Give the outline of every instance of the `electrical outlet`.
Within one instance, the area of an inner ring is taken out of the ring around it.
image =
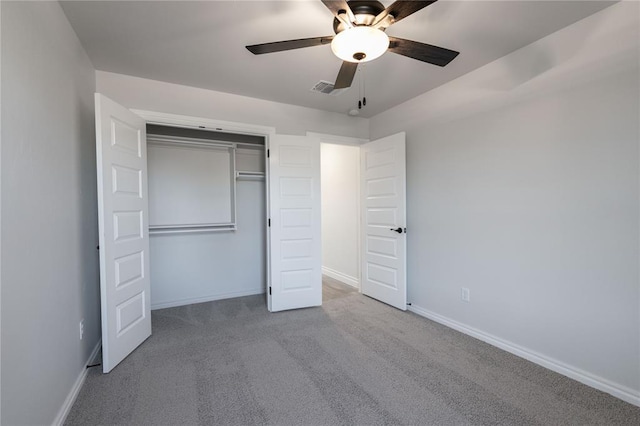
[[[80,341],[81,340],[83,339],[84,331],[84,319],[82,319],[79,324]]]
[[[470,302],[470,290],[467,288],[463,288],[465,287],[461,288],[461,300],[466,302]]]

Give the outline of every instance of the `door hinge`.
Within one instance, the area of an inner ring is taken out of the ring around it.
[[[273,288],[269,287],[269,295],[273,294],[272,293],[272,289]]]
[[[271,221],[269,217],[268,222],[268,227],[272,226],[271,225]]]
[[[267,158],[270,158],[270,151],[268,148],[267,153]]]

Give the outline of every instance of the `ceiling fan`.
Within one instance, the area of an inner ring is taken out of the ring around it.
[[[330,44],[333,52],[343,62],[335,82],[334,89],[350,88],[359,63],[370,61],[379,57],[388,50],[394,53],[439,66],[445,66],[457,56],[459,52],[419,42],[388,36],[385,32],[388,27],[437,1],[396,1],[386,8],[378,1],[362,0],[322,0],[323,4],[334,14],[333,26],[336,36],[317,37],[275,42],[246,46],[249,51],[256,55]]]

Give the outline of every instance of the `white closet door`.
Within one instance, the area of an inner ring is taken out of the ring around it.
[[[402,310],[406,310],[406,180],[405,133],[400,133],[388,137],[367,143],[361,146],[361,172],[362,246],[363,254],[361,289],[362,293]]]
[[[273,312],[321,305],[322,300],[321,244],[320,163],[320,142],[318,138],[302,136],[275,135],[270,140],[269,172],[270,222],[270,310]]]
[[[146,137],[145,120],[100,94],[95,93],[99,230],[103,373],[109,372],[141,343],[151,335],[148,219]]]

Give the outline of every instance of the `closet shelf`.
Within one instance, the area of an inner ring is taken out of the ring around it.
[[[239,180],[264,180],[265,178],[265,174],[264,172],[242,171],[237,171],[236,174],[236,179]]]

